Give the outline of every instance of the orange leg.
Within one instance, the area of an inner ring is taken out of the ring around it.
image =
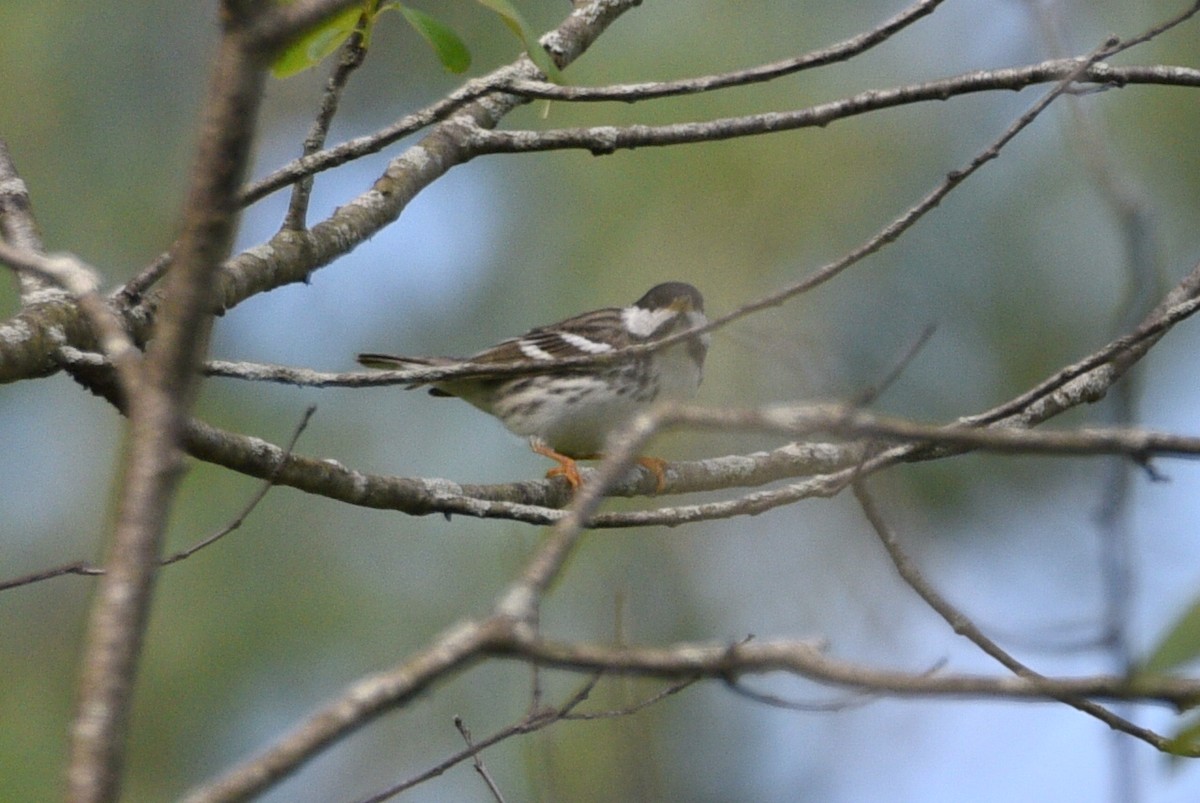
[[[655,476],[656,484],[655,493],[661,493],[664,489],[666,484],[665,469],[668,462],[660,458],[644,456],[638,458],[637,462]]]
[[[563,476],[573,489],[578,489],[582,483],[575,458],[571,458],[556,451],[540,440],[531,440],[530,444],[533,451],[557,462],[558,466],[549,470],[546,475],[547,478]],[[666,461],[659,458],[643,456],[638,458],[637,462],[651,473],[655,478],[656,484],[655,493],[661,493],[664,489],[666,484],[665,471]],[[577,458],[591,460],[603,458],[601,453]]]
[[[558,463],[557,467],[550,469],[545,476],[551,478],[562,475],[567,481],[573,490],[579,488],[582,482],[575,460],[556,451],[543,442],[537,439],[531,439],[530,444],[532,450],[536,453],[551,459]]]

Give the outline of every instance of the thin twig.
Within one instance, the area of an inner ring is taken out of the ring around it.
[[[1200,680],[1166,675],[1132,678],[1122,675],[1106,675],[1029,678],[1006,674],[1000,676],[939,672],[935,674],[880,669],[830,656],[817,644],[796,640],[758,640],[734,645],[690,642],[644,647],[623,647],[598,644],[524,639],[520,630],[512,630],[513,641],[495,641],[490,649],[507,657],[536,661],[548,667],[665,678],[726,677],[782,672],[829,685],[901,697],[928,697],[953,698],[965,695],[989,699],[1043,703],[1064,698],[1130,700],[1179,708],[1191,708],[1200,697]],[[1192,753],[1200,756],[1200,748],[1192,747]],[[1161,748],[1166,739],[1154,744]]]
[[[884,520],[863,480],[853,483],[853,492],[864,514],[904,582],[959,635],[965,637],[986,654],[1022,679],[1041,682],[1047,678],[1013,657],[988,637],[963,613],[942,596],[924,577],[903,549],[891,529]],[[1106,708],[1082,697],[1071,695],[1055,696],[1058,700],[1101,721],[1110,727],[1140,739],[1159,749],[1164,749],[1169,741],[1166,737],[1136,725]]]
[[[864,407],[873,403],[899,378],[932,337],[937,328],[935,324],[927,324],[914,340],[905,350],[885,374],[873,385],[860,391],[850,404],[854,407]]]
[[[1035,85],[1056,82],[1072,76],[1070,93],[1081,87],[1094,89],[1143,84],[1200,86],[1200,69],[1170,65],[1123,67],[1094,63],[1079,71],[1082,58],[1053,60],[1020,67],[976,71],[926,82],[868,90],[845,98],[798,109],[656,125],[640,124],[550,129],[473,130],[470,147],[478,154],[529,153],[562,150],[584,150],[596,155],[609,155],[620,150],[718,141],[829,125],[835,122],[885,109],[982,92],[1023,89]],[[1119,47],[1119,43],[1104,55],[1105,59]]]
[[[518,722],[501,729],[485,738],[471,743],[469,748],[451,756],[419,774],[373,794],[356,803],[379,803],[441,775],[458,764],[505,740],[539,731],[563,721],[589,721],[627,717],[656,704],[697,683],[699,678],[686,679],[672,683],[653,695],[620,709],[595,712],[576,712],[577,707],[588,699],[602,673],[594,673],[558,707],[530,712]]]
[[[524,79],[505,73],[469,82],[461,90],[420,111],[407,115],[381,130],[314,153],[283,166],[242,190],[241,201],[245,206],[304,178],[380,151],[404,137],[450,117],[462,107],[482,97],[511,89],[527,98],[560,97],[565,100],[625,100],[676,94],[679,87],[690,83],[700,87],[720,75],[677,81],[607,87],[565,87]],[[1074,68],[1074,60],[1057,60],[1019,68],[979,71],[930,83],[880,90],[807,110],[813,119],[803,125],[826,125],[834,120],[909,103],[936,100],[967,93],[1005,89],[1010,90],[1057,80]],[[1143,84],[1200,86],[1200,70],[1173,66],[1128,66],[1094,65],[1079,79],[1098,88]],[[505,137],[489,137],[489,151],[575,147],[607,149],[613,132],[626,131],[621,148],[668,144],[655,134],[656,129],[666,135],[667,128],[641,127],[592,129],[592,135],[580,135],[573,145],[562,139],[552,145],[534,146],[544,132],[522,132],[521,142]],[[772,126],[782,118],[772,118]],[[746,122],[753,130],[757,124]],[[751,130],[743,133],[766,133]]]
[[[305,411],[286,445],[276,468],[264,481],[238,514],[226,525],[206,538],[161,560],[161,566],[170,565],[185,559],[216,542],[240,527],[275,485],[279,474],[290,457],[300,437],[307,427],[317,408],[316,405],[310,405]]]
[[[418,111],[407,115],[374,133],[348,140],[335,146],[306,155],[278,168],[262,178],[242,188],[239,195],[239,204],[249,206],[277,191],[306,178],[378,152],[405,137],[447,119],[467,105],[498,90],[510,81],[510,69],[504,69],[485,78],[472,80],[450,95]]]
[[[562,704],[554,709],[543,708],[529,713],[519,721],[500,730],[481,740],[469,744],[468,748],[448,757],[434,766],[416,775],[362,799],[356,803],[379,803],[441,775],[451,768],[493,746],[512,737],[535,732],[561,721],[577,706],[586,699],[600,675],[595,673],[583,686]]]
[[[1143,463],[1153,456],[1200,458],[1200,437],[1133,428],[1085,428],[1074,430],[1026,429],[1012,426],[976,427],[956,423],[948,425],[930,425],[859,410],[844,404],[790,405],[744,410],[679,406],[667,409],[659,416],[658,426],[687,424],[693,428],[771,432],[801,436],[824,434],[855,439],[868,439],[942,447],[956,451],[963,448],[999,453],[1063,456],[1121,455]]]
[[[159,561],[159,566],[164,567],[185,559],[216,542],[241,526],[276,483],[278,474],[292,453],[297,442],[316,410],[316,405],[308,407],[277,462],[277,469],[262,483],[243,508],[229,523],[200,541]],[[104,568],[84,561],[72,563],[0,582],[0,592],[13,588],[19,587],[70,574],[86,576],[96,576],[105,574]]]
[[[680,692],[703,679],[699,677],[693,677],[671,683],[655,694],[622,708],[590,712],[564,712],[561,719],[576,721],[590,721],[625,717],[638,712]],[[598,674],[593,677],[599,678]]]
[[[804,702],[754,690],[735,678],[728,678],[725,687],[739,696],[773,708],[805,713],[833,713],[863,707],[879,699],[880,695],[864,692],[859,692],[838,700],[815,702]]]
[[[0,592],[19,587],[67,575],[94,576],[103,574],[103,569],[85,561],[79,561],[74,563],[64,565],[25,575],[0,582]]]
[[[834,45],[793,58],[736,71],[677,80],[591,87],[552,84],[544,81],[516,80],[506,87],[507,91],[533,98],[574,102],[617,101],[629,103],[699,93],[767,81],[804,70],[850,59],[881,43],[923,17],[932,13],[942,0],[923,0],[905,9],[876,27]],[[1126,50],[1151,40],[1188,20],[1197,13],[1199,4],[1195,4],[1174,17],[1154,26],[1143,33],[1122,41],[1113,53]]]
[[[1175,16],[1168,19],[1151,27],[1141,34],[1123,40],[1117,52],[1120,52],[1152,40],[1185,22],[1200,12],[1200,2],[1195,2],[1190,6],[1186,8]]]
[[[146,292],[165,275],[171,263],[172,257],[171,251],[167,251],[160,254],[134,277],[119,288],[113,294],[113,298],[125,308],[129,308],[141,302]]]
[[[454,724],[467,745],[468,749],[474,750],[473,765],[476,772],[481,776],[493,798],[499,803],[505,803],[505,798],[483,763],[481,751],[475,750],[469,730],[460,716],[454,716]]]
[[[340,49],[339,56],[326,84],[317,115],[303,144],[302,158],[319,151],[325,144],[329,128],[338,109],[343,92],[353,72],[362,64],[366,54],[363,34],[366,18],[365,14],[360,17],[354,31]],[[283,226],[286,230],[301,231],[306,227],[306,219],[315,176],[309,174],[294,184]]]
[[[533,98],[568,101],[619,101],[628,103],[707,92],[727,88],[744,86],[771,80],[798,72],[848,60],[880,44],[925,16],[930,15],[943,0],[920,0],[875,27],[833,45],[792,58],[725,73],[700,76],[679,80],[596,87],[558,85],[543,81],[515,80],[505,87],[505,91]]]

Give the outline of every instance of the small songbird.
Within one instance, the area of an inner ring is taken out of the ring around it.
[[[629,307],[600,309],[532,330],[465,358],[392,356],[372,353],[358,354],[358,362],[368,367],[393,370],[415,367],[448,366],[465,362],[504,365],[519,362],[545,363],[544,372],[450,379],[431,383],[430,395],[460,398],[499,419],[512,433],[528,437],[533,450],[560,463],[546,476],[564,476],[574,489],[581,483],[575,460],[599,458],[609,433],[658,400],[684,400],[694,395],[700,383],[709,341],[708,334],[694,335],[663,349],[606,364],[570,367],[555,366],[564,358],[603,353],[647,343],[706,324],[701,293],[688,283],[668,282],[655,286]],[[663,460],[642,457],[639,461],[656,475],[658,491],[664,486]]]

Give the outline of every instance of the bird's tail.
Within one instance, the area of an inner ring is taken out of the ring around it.
[[[362,365],[366,367],[385,370],[401,370],[412,367],[428,367],[440,364],[440,361],[434,358],[398,356],[376,353],[359,353],[356,360]]]
[[[400,356],[375,353],[359,353],[356,360],[365,367],[384,370],[402,370],[415,367],[430,367],[442,365],[455,364],[455,360],[449,358]],[[429,389],[429,394],[436,396],[450,396],[454,394],[435,386]],[[404,387],[408,390],[425,386],[424,382],[415,382]]]

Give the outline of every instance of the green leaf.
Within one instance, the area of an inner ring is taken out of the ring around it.
[[[516,8],[507,0],[476,0],[482,5],[499,15],[505,24],[520,40],[530,58],[539,69],[546,75],[547,79],[556,83],[563,83],[562,74],[547,52],[539,43],[536,36],[529,28]]]
[[[272,74],[278,78],[285,78],[299,73],[311,68],[336,51],[353,33],[364,11],[362,7],[355,7],[346,10],[300,37],[285,49],[276,59],[272,65]]]
[[[1197,599],[1185,613],[1181,616],[1141,667],[1142,671],[1151,672],[1163,672],[1169,670],[1200,656],[1200,599]]]
[[[1173,757],[1184,757],[1195,758],[1200,752],[1200,718],[1195,718],[1187,724],[1170,739],[1165,748]]]
[[[420,10],[397,4],[398,9],[409,23],[431,46],[444,67],[452,73],[463,73],[470,67],[471,57],[468,48],[455,32],[439,20]]]

